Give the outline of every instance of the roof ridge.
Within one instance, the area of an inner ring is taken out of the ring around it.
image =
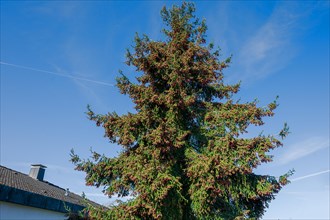
[[[0,167],[2,167],[9,170],[14,172],[15,173],[19,173],[26,176],[30,176],[28,174],[15,170],[12,169],[2,165],[0,165]]]
[[[59,188],[63,190],[67,190],[66,189],[52,183],[46,180],[41,180],[43,181],[36,179],[32,178],[32,177],[25,173],[15,170],[12,169],[2,165],[0,165],[0,167],[2,167],[15,173],[18,173],[30,178],[31,178],[36,181],[43,182],[51,186],[53,186]]]

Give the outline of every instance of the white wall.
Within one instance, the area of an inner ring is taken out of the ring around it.
[[[9,203],[0,201],[0,219],[3,220],[19,220],[23,219],[30,220],[61,220],[68,219],[66,218],[64,213],[50,211],[43,209],[36,208]]]

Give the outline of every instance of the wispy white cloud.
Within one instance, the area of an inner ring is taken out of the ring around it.
[[[296,55],[302,45],[300,43],[301,36],[309,29],[316,24],[317,21],[308,20],[312,14],[318,13],[320,11],[325,11],[325,7],[319,2],[302,4],[298,2],[286,1],[278,2],[271,15],[259,29],[245,41],[241,48],[237,59],[235,59],[241,71],[239,71],[240,75],[236,76],[237,77],[245,82],[249,82],[269,76],[271,74],[278,72],[287,66]]]
[[[324,4],[324,1],[306,2],[303,3],[295,1],[282,1],[266,5],[262,3],[255,3],[259,10],[268,9],[261,13],[255,13],[253,3],[245,5],[247,7],[237,7],[236,3],[232,3],[225,1],[220,1],[211,8],[207,14],[207,24],[209,27],[209,39],[222,48],[223,59],[233,53],[232,66],[224,72],[227,82],[232,83],[242,80],[245,85],[278,72],[285,68],[299,52],[304,45],[301,44],[303,40],[302,36],[319,22],[312,14],[320,14],[328,9],[328,4]],[[269,14],[265,11],[274,7]],[[239,14],[233,18],[232,14]]]
[[[206,21],[208,28],[208,35],[210,42],[213,42],[216,46],[220,46],[223,55],[228,56],[233,52],[231,47],[235,46],[237,42],[237,38],[235,34],[235,29],[231,28],[234,21],[230,18],[231,12],[230,3],[226,1],[215,2],[218,3],[214,5],[214,8],[210,7],[205,7],[205,13]],[[197,10],[198,13],[198,7]],[[203,15],[204,18],[204,12]]]
[[[102,193],[94,193],[89,192],[85,193],[86,196],[95,197],[102,197],[109,198],[108,196]],[[110,198],[113,200],[119,199],[122,200],[126,200],[131,199],[136,197],[131,195],[123,197],[119,197],[116,195],[114,195]]]
[[[98,107],[102,109],[106,109],[106,104],[105,106],[104,102],[91,86],[91,84],[104,86],[111,87],[115,87],[115,85],[104,81],[94,80],[79,76],[77,73],[71,74],[59,67],[55,65],[52,66],[57,70],[55,71],[51,71],[34,68],[26,66],[19,65],[0,61],[0,65],[4,65],[22,69],[31,70],[31,71],[44,73],[54,75],[71,79],[74,84],[78,86],[77,87],[81,93],[87,97],[89,101],[92,101],[93,105],[97,105]]]
[[[100,204],[102,204],[106,206],[114,206],[119,204],[119,201],[124,202],[125,202],[131,199],[134,199],[134,196],[119,197],[115,195],[110,198],[102,193],[85,193],[86,197]]]
[[[249,37],[243,46],[237,60],[243,71],[243,75],[239,75],[244,80],[248,80],[262,78],[283,68],[295,54],[295,48],[292,42],[293,34],[299,22],[300,15],[291,4],[281,4],[275,8],[272,14],[269,18],[257,31],[254,36]]]
[[[47,164],[47,168],[51,170],[53,172],[55,172],[63,174],[65,173],[66,174],[72,174],[73,171],[70,168],[54,164]]]
[[[147,16],[149,17],[148,22],[148,30],[149,28],[147,35],[153,40],[159,40],[161,37],[161,29],[165,27],[162,26],[162,22],[160,22],[161,19],[159,15],[160,15],[159,11],[165,4],[165,2],[159,1],[154,1],[156,2],[151,2],[153,3],[149,5],[148,15]]]
[[[79,1],[69,1],[64,4],[57,2],[48,1],[31,8],[33,12],[39,13],[43,15],[54,16],[55,16],[62,19],[71,19],[76,16],[77,16],[77,14],[81,13],[82,9],[81,5]]]
[[[112,87],[115,85],[102,81],[94,80],[86,78],[76,76],[59,72],[45,70],[29,67],[21,65],[14,64],[0,61],[0,64],[3,65],[11,66],[17,68],[29,70],[37,72],[40,72],[55,75],[72,79],[80,81],[84,81],[93,83],[106,86],[110,86]]]
[[[80,82],[82,81],[75,80],[75,83],[78,87],[81,93],[87,98],[88,102],[93,102],[89,104],[92,104],[94,108],[94,104],[95,105],[99,108],[97,109],[107,109],[107,106],[104,101],[101,97],[95,90],[96,89],[92,89],[91,86],[86,83]]]
[[[327,173],[329,173],[330,172],[329,168],[328,170],[324,170],[324,171],[317,172],[310,174],[295,178],[290,180],[292,182],[298,181],[309,178],[321,175]]]
[[[288,147],[284,155],[283,154],[279,160],[280,165],[281,164],[286,164],[290,162],[307,156],[313,153],[323,149],[329,147],[329,140],[328,138],[320,137],[313,137],[297,143]]]
[[[85,193],[86,196],[93,197],[104,197],[108,198],[105,194],[101,193]]]

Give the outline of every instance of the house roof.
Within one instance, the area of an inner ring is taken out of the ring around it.
[[[31,177],[30,176],[8,168],[0,165],[0,201],[11,202],[24,205],[56,211],[63,212],[67,212],[68,207],[71,211],[76,212],[82,210],[86,205],[86,201],[90,204],[94,206],[101,206],[91,201],[87,200],[80,196],[74,193],[70,192],[66,193],[66,190],[60,187],[46,181],[40,181]]]

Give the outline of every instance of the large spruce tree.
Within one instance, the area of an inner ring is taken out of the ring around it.
[[[171,9],[162,8],[161,15],[167,28],[163,30],[166,41],[152,41],[146,36],[135,36],[134,52],[127,51],[127,64],[135,66],[137,72],[142,73],[137,79],[137,83],[133,83],[124,75],[117,79],[117,85],[122,94],[128,94],[134,103],[137,112],[119,116],[115,112],[104,115],[97,115],[89,108],[87,113],[92,121],[105,129],[105,135],[112,142],[122,146],[123,150],[117,157],[109,158],[94,152],[90,160],[81,159],[72,151],[71,159],[77,170],[86,172],[86,185],[104,187],[104,193],[110,196],[115,195],[124,197],[132,194],[134,198],[107,209],[96,209],[91,207],[89,211],[90,216],[99,219],[214,219],[260,218],[277,192],[288,182],[287,178],[291,173],[285,174],[279,178],[267,175],[256,175],[253,170],[260,164],[272,161],[272,156],[267,154],[271,150],[282,145],[278,138],[287,134],[287,128],[281,131],[279,137],[260,135],[254,138],[246,138],[242,137],[249,125],[263,126],[263,117],[274,116],[273,110],[277,107],[276,102],[270,103],[266,108],[257,106],[256,102],[242,103],[233,100],[233,95],[239,91],[239,85],[224,85],[222,72],[229,64],[231,58],[219,61],[219,50],[214,50],[212,44],[206,45],[205,33],[207,29],[205,22],[196,18],[194,14],[195,9],[193,4],[183,2],[182,6],[175,6]]]

